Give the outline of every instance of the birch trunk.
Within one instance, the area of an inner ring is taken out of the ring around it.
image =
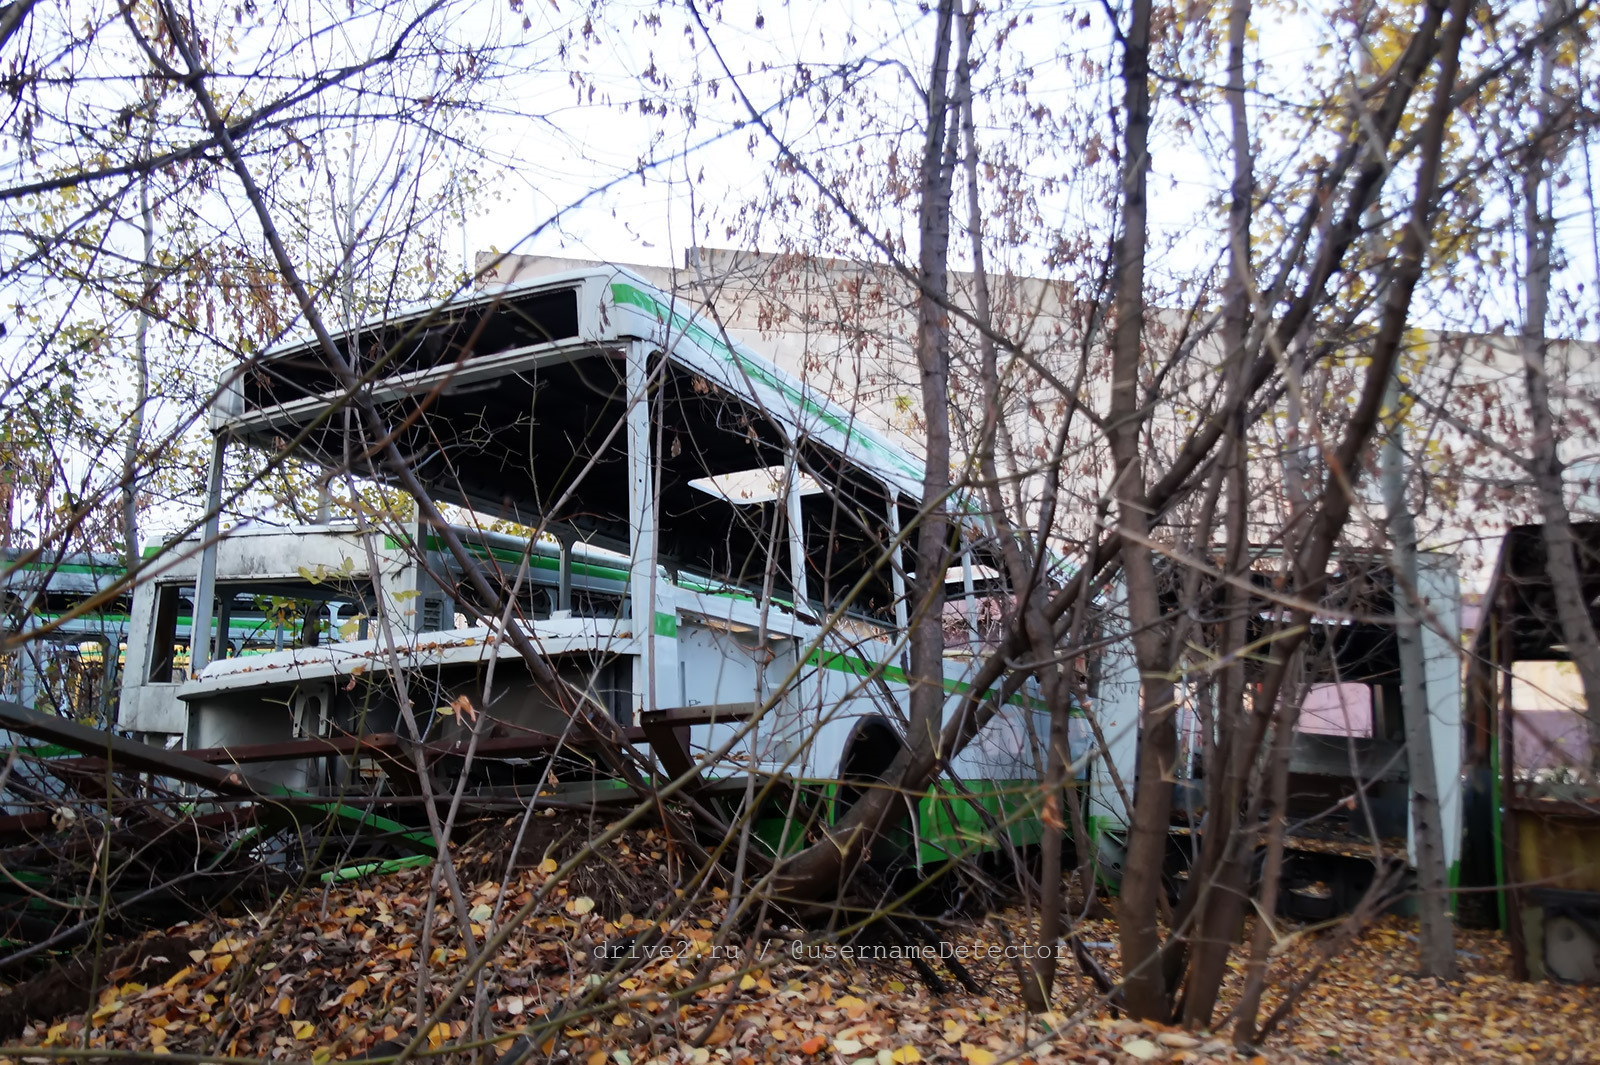
[[[1400,659],[1401,697],[1409,770],[1410,804],[1418,888],[1421,972],[1425,975],[1454,980],[1458,975],[1449,902],[1449,885],[1431,731],[1422,642],[1422,609],[1418,599],[1417,530],[1406,497],[1402,420],[1399,410],[1398,379],[1390,383],[1389,410],[1395,421],[1381,448],[1380,469],[1390,537],[1394,616]]]

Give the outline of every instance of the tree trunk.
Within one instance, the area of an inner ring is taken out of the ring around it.
[[[839,871],[860,843],[905,808],[892,794],[924,789],[944,760],[961,751],[992,717],[1004,700],[1020,689],[1023,675],[1011,666],[1030,650],[1031,641],[1021,619],[1013,619],[949,716],[937,748],[907,752],[888,770],[896,788],[874,790],[853,806],[831,836],[785,861],[774,882],[775,891],[793,898],[824,898],[839,883]],[[1305,279],[1282,315],[1253,327],[1247,350],[1253,353],[1242,399],[1253,401],[1279,364],[1281,353],[1292,348],[1326,294],[1359,230],[1360,216],[1381,191],[1391,170],[1387,157],[1360,148],[1367,138],[1351,136],[1350,143],[1336,158],[1306,204],[1307,225],[1334,212],[1307,260]],[[1438,53],[1443,6],[1440,0],[1422,0],[1418,26],[1394,64],[1382,98],[1353,120],[1351,127],[1384,144],[1391,142],[1425,72]],[[1212,413],[1188,436],[1159,480],[1146,491],[1146,529],[1185,497],[1193,478],[1224,438],[1230,411]],[[1061,633],[1067,611],[1077,608],[1102,575],[1119,564],[1127,543],[1120,528],[1112,527],[1089,549],[1090,567],[1048,597],[1044,617]],[[1364,412],[1357,411],[1359,426],[1334,458],[1347,470],[1346,453],[1364,446],[1370,431]],[[1148,77],[1149,7],[1143,4],[1138,64]],[[1140,155],[1148,135],[1147,87],[1142,81]],[[1140,234],[1144,231],[1142,171],[1138,178]],[[1345,182],[1350,186],[1336,209],[1331,199]]]
[[[1062,817],[1063,792],[1069,763],[1069,715],[1059,696],[1059,681],[1046,694],[1051,716],[1046,764],[1041,825],[1040,912],[1037,951],[1029,971],[1025,971],[1021,989],[1024,1005],[1032,1013],[1048,1011],[1056,972],[1055,947],[1062,933],[1063,888],[1062,846],[1066,827]]]
[[[1208,1028],[1234,942],[1240,933],[1255,837],[1254,825],[1238,826],[1237,819],[1252,755],[1241,748],[1245,732],[1244,665],[1235,653],[1247,642],[1249,597],[1237,582],[1225,590],[1225,617],[1219,628],[1219,652],[1231,658],[1217,679],[1215,764],[1206,766],[1210,816],[1198,870],[1191,871],[1191,890],[1195,902],[1193,946],[1184,999],[1183,1024],[1192,1029]],[[1251,0],[1232,0],[1229,11],[1227,88],[1234,169],[1229,210],[1229,269],[1224,291],[1222,334],[1228,357],[1228,405],[1233,414],[1228,425],[1226,480],[1226,573],[1242,575],[1248,571],[1248,454],[1241,394],[1245,386],[1245,342],[1250,314],[1248,284],[1253,276],[1250,233],[1254,191],[1253,158],[1245,94],[1245,48],[1251,11]]]
[[[1583,589],[1575,539],[1565,501],[1563,471],[1551,405],[1545,330],[1548,311],[1552,248],[1556,225],[1551,202],[1551,169],[1562,153],[1551,95],[1559,37],[1552,37],[1539,47],[1539,122],[1523,177],[1523,206],[1526,244],[1525,305],[1522,346],[1533,434],[1531,468],[1543,525],[1547,565],[1562,636],[1582,683],[1590,744],[1588,769],[1600,776],[1600,645]],[[1547,0],[1544,21],[1548,26],[1564,15],[1565,0]]]
[[[136,314],[134,345],[134,396],[127,427],[120,488],[121,519],[125,564],[130,571],[136,569],[140,560],[138,541],[138,501],[139,463],[146,409],[149,402],[149,365],[147,353],[147,337],[150,320],[149,305],[154,296],[155,280],[154,223],[149,188],[150,177],[147,173],[140,176],[138,186],[141,223],[142,249],[140,276],[140,304]],[[145,142],[147,152],[150,140],[147,135]]]
[[[1132,820],[1119,915],[1125,999],[1132,1017],[1165,1021],[1170,1017],[1171,1003],[1161,963],[1158,917],[1177,745],[1173,684],[1167,666],[1167,643],[1159,629],[1160,608],[1154,563],[1148,543],[1149,511],[1140,447],[1142,425],[1139,372],[1142,350],[1144,263],[1147,239],[1147,177],[1149,166],[1150,99],[1148,77],[1151,1],[1134,0],[1129,27],[1125,34],[1123,68],[1125,125],[1122,167],[1122,223],[1114,267],[1114,324],[1111,342],[1110,439],[1114,462],[1116,516],[1123,539],[1123,566],[1134,651],[1141,674],[1140,739]]]
[[[1270,789],[1267,824],[1268,839],[1267,854],[1262,876],[1258,912],[1252,938],[1245,985],[1238,1010],[1241,1019],[1236,1031],[1236,1042],[1246,1047],[1257,1038],[1254,1026],[1266,980],[1273,937],[1271,921],[1275,914],[1281,882],[1286,821],[1288,769],[1292,758],[1294,723],[1298,716],[1297,708],[1285,707],[1281,714],[1268,759],[1267,775]]]
[[[1301,598],[1314,601],[1321,596],[1333,548],[1349,517],[1362,468],[1360,460],[1377,425],[1397,361],[1408,318],[1410,302],[1426,259],[1439,193],[1438,181],[1444,140],[1453,108],[1461,46],[1468,22],[1470,0],[1451,0],[1439,51],[1439,69],[1427,115],[1419,131],[1418,171],[1410,215],[1401,235],[1366,378],[1347,431],[1332,455],[1311,529],[1294,561],[1295,591]],[[1277,706],[1286,682],[1288,666],[1302,643],[1312,613],[1296,607],[1274,650],[1279,662],[1267,673],[1259,698],[1265,706]],[[1258,1038],[1259,986],[1255,987],[1239,1010],[1235,1033],[1236,1044],[1248,1045]],[[1257,965],[1265,965],[1266,942],[1259,936],[1254,953]],[[1295,714],[1284,713],[1279,726],[1282,731],[1292,730]]]
[[[917,531],[909,645],[910,714],[906,745],[886,772],[888,781],[915,781],[914,790],[925,788],[943,755],[950,751],[939,744],[944,711],[943,634],[944,580],[949,562],[950,524],[945,507],[950,488],[948,257],[952,179],[959,123],[949,123],[949,78],[955,0],[940,0],[927,105],[927,127],[919,173],[919,290],[916,347],[926,429],[926,463],[923,484],[924,517]],[[871,788],[852,808],[825,846],[811,846],[785,863],[774,882],[776,892],[814,899],[837,889],[878,835],[905,813],[907,790]]]
[[[1390,411],[1395,421],[1381,448],[1381,474],[1389,527],[1394,616],[1400,658],[1401,700],[1407,747],[1413,836],[1418,884],[1421,971],[1425,975],[1454,980],[1458,974],[1453,936],[1448,879],[1422,647],[1422,608],[1418,595],[1417,535],[1406,492],[1398,380],[1390,386]]]

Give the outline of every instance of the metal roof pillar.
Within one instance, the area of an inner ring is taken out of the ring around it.
[[[651,397],[648,389],[650,345],[636,340],[627,346],[625,373],[627,400],[626,424],[628,453],[629,551],[629,608],[632,632],[637,641],[634,698],[635,714],[657,708],[655,621],[657,585],[657,505],[651,443]]]
[[[977,607],[971,543],[963,535],[961,556],[964,599],[964,611],[967,622],[969,648],[976,648],[978,629]]]
[[[807,576],[803,521],[801,506],[801,493],[798,446],[791,444],[786,465],[784,484],[793,598],[797,608],[803,607],[810,602]]]
[[[897,493],[893,485],[886,485],[888,500],[887,514],[892,545],[892,556],[889,562],[895,622],[897,628],[902,635],[908,627],[908,610],[906,600],[907,593],[903,560],[903,546],[900,542],[901,529]]]
[[[190,633],[190,658],[189,677],[198,674],[212,659],[211,636],[216,580],[218,543],[220,537],[220,516],[225,449],[225,436],[218,431],[214,436],[208,471],[205,518],[202,530],[202,549],[196,585]]]

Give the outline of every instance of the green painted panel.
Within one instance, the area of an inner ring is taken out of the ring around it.
[[[874,663],[860,657],[820,649],[813,652],[807,660],[807,664],[864,677],[879,675],[888,681],[904,684],[909,683],[905,670],[893,665]],[[1006,701],[1010,704],[1041,711],[1048,710],[1047,705],[1041,700],[1015,693]],[[971,689],[971,684],[946,678],[944,684],[945,692],[952,694],[963,694]],[[1074,708],[1069,712],[1074,716],[1083,716],[1081,708]]]

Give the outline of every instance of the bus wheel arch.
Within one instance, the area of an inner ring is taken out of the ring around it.
[[[888,770],[897,756],[905,749],[905,743],[888,719],[875,713],[858,720],[844,746],[839,765],[837,809],[840,816],[858,801],[869,785],[886,782]]]

